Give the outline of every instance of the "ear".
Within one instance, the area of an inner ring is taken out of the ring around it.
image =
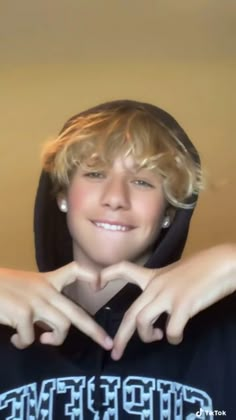
[[[57,203],[59,208],[61,212],[66,213],[67,213],[68,209],[67,200],[65,196],[63,195],[59,195],[57,198]]]

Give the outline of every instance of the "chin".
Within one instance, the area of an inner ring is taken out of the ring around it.
[[[119,263],[125,260],[125,258],[120,257],[114,258],[116,257],[107,258],[107,256],[103,258],[96,258],[95,263],[103,268],[105,268]]]
[[[143,258],[143,256],[131,254],[124,253],[120,253],[116,254],[114,252],[110,255],[100,255],[101,256],[98,255],[93,259],[96,264],[104,268],[117,264],[124,261],[129,261],[135,263],[139,261]]]

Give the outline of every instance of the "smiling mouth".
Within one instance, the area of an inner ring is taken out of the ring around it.
[[[125,232],[129,231],[134,228],[132,226],[116,224],[109,223],[97,222],[94,221],[93,224],[99,228],[109,231],[112,231],[117,232],[117,231],[121,232]]]

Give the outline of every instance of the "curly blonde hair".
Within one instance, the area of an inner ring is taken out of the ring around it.
[[[195,202],[188,203],[190,197],[197,195],[203,187],[203,178],[200,165],[174,132],[167,127],[143,109],[126,109],[116,108],[79,115],[69,120],[62,132],[54,139],[48,142],[43,148],[42,157],[43,169],[51,175],[56,194],[66,191],[73,175],[78,167],[91,170],[103,169],[112,165],[115,158],[120,155],[126,157],[130,155],[135,159],[137,170],[144,168],[156,171],[162,177],[164,194],[168,202],[175,207],[186,208],[194,208]]]

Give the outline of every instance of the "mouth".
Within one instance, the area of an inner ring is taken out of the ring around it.
[[[97,227],[101,229],[103,229],[107,231],[120,232],[127,232],[135,228],[134,227],[134,226],[124,224],[116,222],[108,222],[92,221],[93,224]]]

